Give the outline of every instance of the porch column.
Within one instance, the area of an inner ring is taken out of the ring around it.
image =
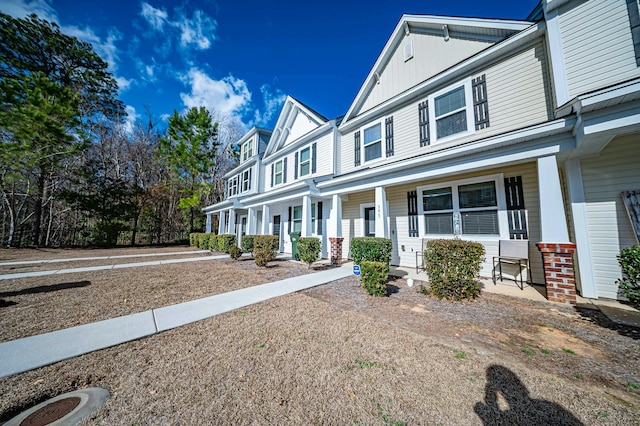
[[[234,210],[233,208],[229,210],[229,221],[227,233],[230,234],[236,234],[236,221],[235,208]]]
[[[537,244],[538,248],[542,252],[545,277],[547,299],[551,301],[576,304],[576,294],[574,268],[572,257],[576,247],[569,239],[559,174],[556,158],[553,154],[552,156],[542,157],[537,160],[538,178],[540,204],[541,230],[542,241]]]
[[[257,217],[257,213],[255,208],[248,208],[247,217],[247,235],[255,235],[256,233]]]
[[[330,259],[332,264],[335,265],[342,263],[342,244],[344,239],[342,236],[342,197],[337,194],[333,195],[330,216],[328,223],[328,232],[330,244]]]
[[[219,215],[218,234],[220,235],[225,233],[226,229],[225,215],[225,211],[221,211],[220,210]]]
[[[303,196],[302,209],[302,216],[301,237],[307,237],[311,236],[312,229],[311,222],[311,198],[307,195]]]
[[[389,238],[388,216],[388,212],[386,195],[386,191],[384,187],[375,187],[375,236],[379,238]]]
[[[269,227],[271,222],[269,205],[264,204],[262,210],[262,235],[269,235],[270,233]]]
[[[571,204],[571,214],[575,238],[577,262],[580,278],[580,287],[582,296],[588,298],[597,298],[594,274],[591,260],[592,258],[587,223],[585,199],[583,181],[581,169],[581,164],[579,159],[572,159],[565,162],[565,172],[568,186],[569,200]]]
[[[207,233],[211,233],[212,229],[212,215],[211,213],[207,213],[206,216],[206,225],[205,232]]]

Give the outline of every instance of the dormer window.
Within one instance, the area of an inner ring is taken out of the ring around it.
[[[253,140],[249,140],[242,145],[241,150],[241,156],[242,162],[244,162],[251,158],[254,155],[253,150]]]

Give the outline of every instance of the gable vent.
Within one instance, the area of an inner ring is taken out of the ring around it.
[[[405,62],[412,58],[413,58],[413,46],[412,41],[408,41],[404,46],[404,60]]]

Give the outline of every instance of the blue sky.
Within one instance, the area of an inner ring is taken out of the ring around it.
[[[286,95],[291,95],[327,117],[334,118],[346,112],[385,43],[403,13],[513,19],[525,19],[538,0],[498,1],[489,0],[423,1],[397,0],[380,2],[356,0],[295,1],[236,1],[100,0],[2,0],[0,11],[18,17],[33,13],[59,24],[64,32],[92,43],[96,51],[107,61],[120,86],[120,95],[132,120],[141,115],[147,105],[156,116],[164,116],[194,106],[204,105],[226,120],[237,120],[247,129],[255,125],[269,128],[273,126]]]

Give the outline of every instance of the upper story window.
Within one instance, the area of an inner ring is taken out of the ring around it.
[[[423,235],[473,235],[496,236],[500,235],[499,199],[498,194],[498,178],[485,177],[471,181],[463,181],[418,188],[418,193],[422,198],[422,212],[424,216],[423,229]]]
[[[249,140],[242,145],[241,150],[241,157],[243,162],[248,160],[249,159],[254,156],[253,149],[253,140]]]
[[[467,115],[465,97],[465,89],[463,85],[456,89],[434,98],[436,129],[437,138],[442,138],[462,132],[467,131]]]
[[[274,180],[273,178],[274,185],[278,185],[283,183],[283,160],[278,160],[274,165]]]
[[[251,178],[252,172],[251,174],[252,169],[250,168],[251,169],[245,170],[242,174],[242,192],[250,191],[251,187]]]
[[[382,155],[382,141],[381,122],[374,125],[365,129],[363,133],[363,142],[365,154],[365,162],[380,158]]]
[[[229,179],[228,184],[228,197],[232,196],[237,195],[238,191],[238,176],[234,176],[233,178]]]
[[[307,175],[311,173],[311,149],[312,148],[308,147],[300,151],[299,156],[299,176],[303,176]]]

